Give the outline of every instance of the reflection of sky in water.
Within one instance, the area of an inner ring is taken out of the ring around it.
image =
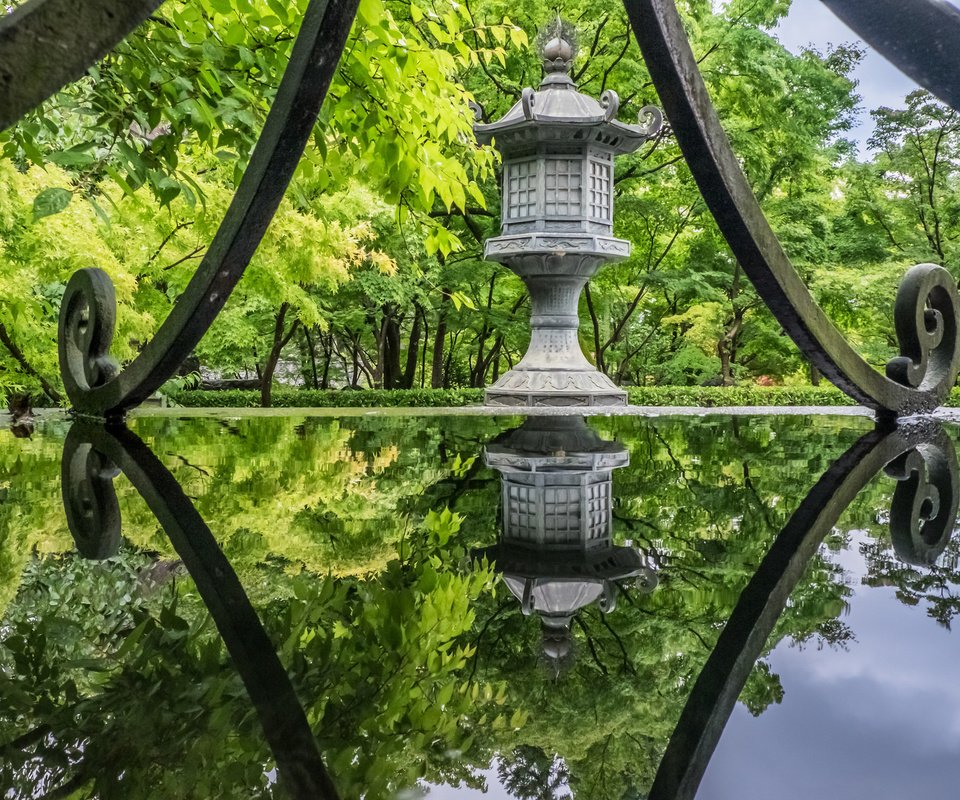
[[[865,567],[854,542],[841,560],[857,590],[845,621],[857,636],[848,651],[780,646],[770,658],[772,668],[781,676],[785,700],[754,719],[741,705],[737,705],[697,794],[701,800],[741,800],[760,797],[782,800],[804,800],[817,795],[834,800],[877,800],[910,796],[940,798],[957,795],[960,777],[960,640],[926,616],[924,603],[912,608],[897,601],[893,587],[870,588],[858,586]]]

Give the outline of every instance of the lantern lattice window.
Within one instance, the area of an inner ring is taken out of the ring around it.
[[[547,217],[564,216],[575,216],[581,213],[582,197],[582,160],[572,158],[550,158],[545,161],[545,177],[546,199],[545,212]]]
[[[507,484],[508,490],[508,499],[507,506],[510,531],[518,532],[535,530],[537,522],[537,500],[535,488],[513,484]]]
[[[608,538],[609,533],[609,517],[611,501],[609,493],[609,483],[604,482],[590,484],[587,488],[586,496],[588,539],[592,541]]]
[[[549,487],[545,489],[544,498],[545,535],[546,541],[556,543],[575,542],[579,541],[581,524],[581,498],[580,487]]]
[[[611,182],[611,164],[592,159],[590,159],[590,206],[589,211],[590,217],[612,223]]]
[[[537,159],[509,163],[507,173],[507,191],[509,218],[514,219],[536,216],[537,202]]]

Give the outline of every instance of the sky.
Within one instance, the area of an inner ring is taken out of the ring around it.
[[[856,126],[848,135],[860,145],[861,154],[866,154],[866,142],[874,130],[869,111],[882,106],[900,107],[905,96],[917,88],[916,84],[900,72],[872,49],[868,49],[866,57],[854,74],[859,83],[857,91],[863,98]],[[849,43],[862,43],[858,36],[834,15],[818,0],[794,0],[789,15],[776,30],[776,34],[783,45],[793,52],[811,46],[821,51],[826,50],[828,46]]]

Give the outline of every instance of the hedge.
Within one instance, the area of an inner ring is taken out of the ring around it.
[[[727,406],[828,406],[855,405],[852,400],[833,387],[769,387],[740,386],[736,387],[627,387],[630,404],[641,406],[685,406],[704,407]],[[273,407],[285,408],[302,407],[445,407],[476,405],[483,402],[483,389],[339,390],[278,389],[273,390]],[[170,394],[172,402],[189,407],[259,407],[261,394],[255,390],[184,390]],[[960,405],[960,393],[956,389],[949,405]]]
[[[272,392],[272,406],[278,408],[341,407],[439,407],[464,406],[483,403],[483,389],[461,389],[439,390],[429,389],[397,390],[331,390],[277,389]],[[170,400],[180,405],[190,407],[222,407],[245,408],[260,406],[260,392],[256,390],[186,390],[169,393]]]

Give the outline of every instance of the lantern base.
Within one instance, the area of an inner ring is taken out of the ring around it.
[[[489,406],[562,407],[624,406],[628,404],[626,392],[619,388],[605,375],[594,369],[586,370],[535,370],[518,368],[509,371],[485,391],[485,404]]]

